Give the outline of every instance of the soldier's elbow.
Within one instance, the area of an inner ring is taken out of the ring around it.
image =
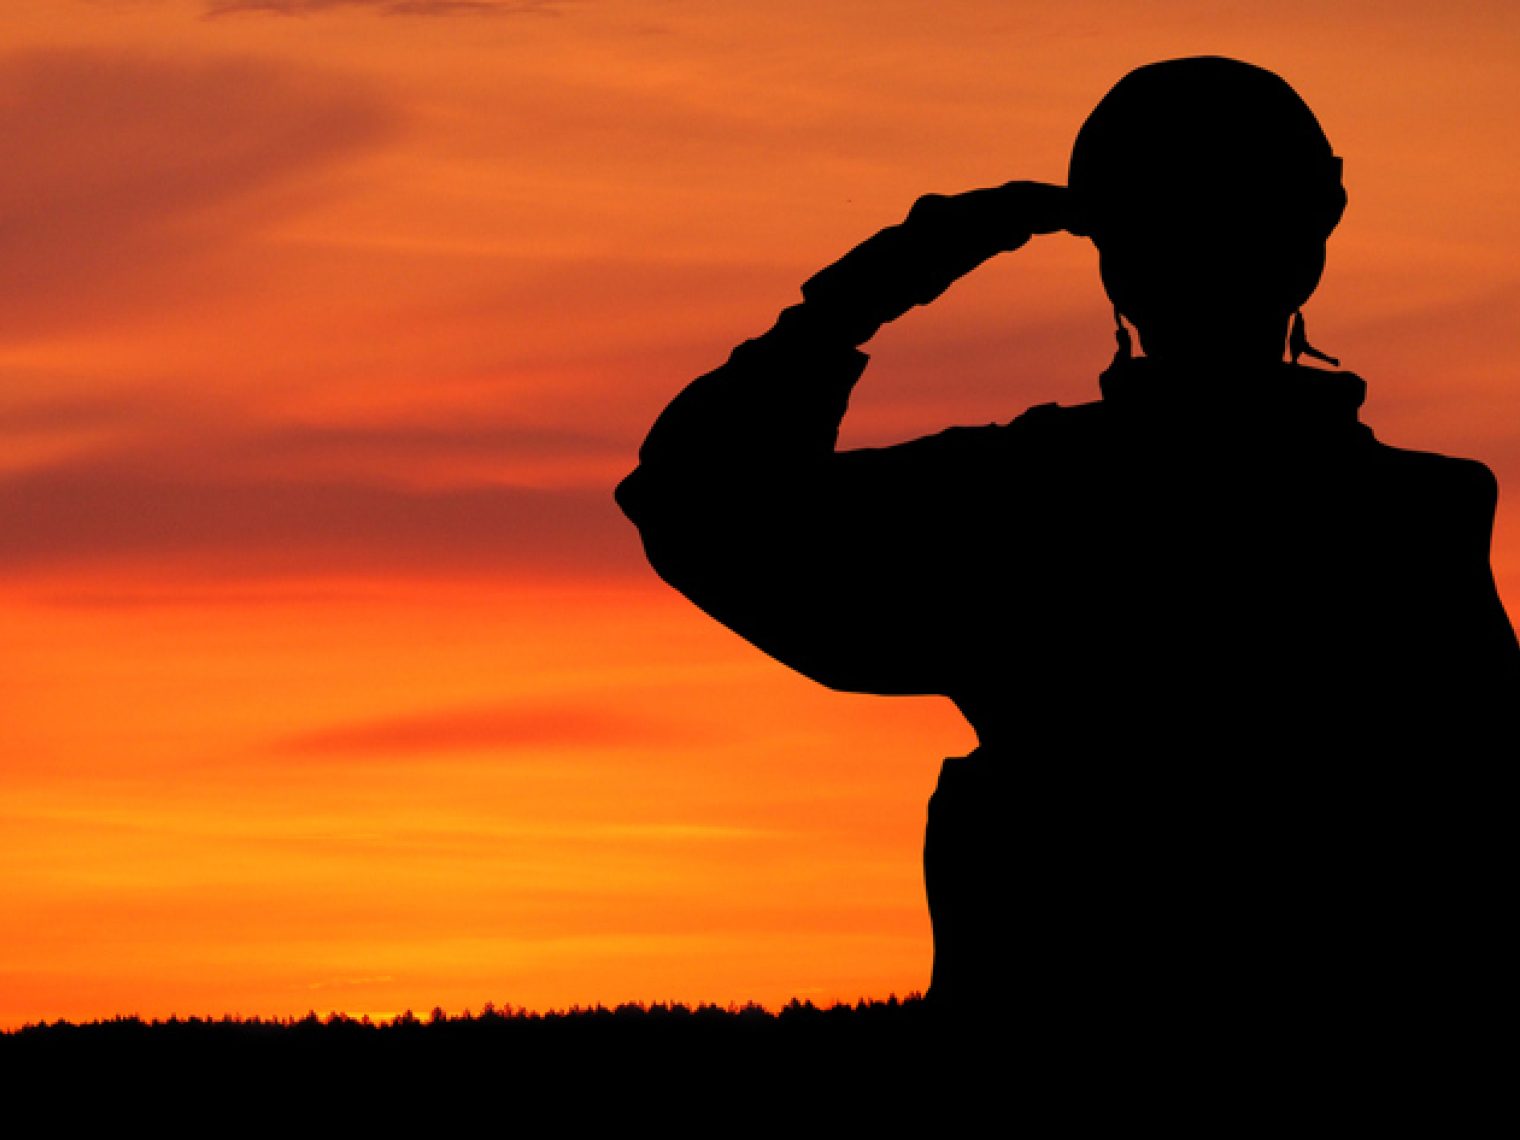
[[[613,496],[616,503],[625,516],[637,525],[644,513],[646,494],[647,474],[642,466],[636,468],[619,482],[614,489]]]

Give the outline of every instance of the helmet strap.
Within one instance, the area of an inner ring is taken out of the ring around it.
[[[1133,359],[1133,343],[1131,334],[1125,324],[1116,304],[1113,311],[1116,327],[1115,331],[1116,351],[1110,368],[1125,364]]]
[[[1305,355],[1329,364],[1334,367],[1340,367],[1340,360],[1313,347],[1307,340],[1304,318],[1301,309],[1295,311],[1288,339],[1288,350],[1293,364],[1297,365],[1300,356]]]

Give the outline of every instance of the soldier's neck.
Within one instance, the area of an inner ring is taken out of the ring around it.
[[[1260,320],[1236,322],[1227,327],[1182,323],[1171,325],[1148,325],[1139,329],[1141,345],[1154,366],[1178,375],[1223,375],[1270,371],[1284,360],[1288,319],[1269,317]]]

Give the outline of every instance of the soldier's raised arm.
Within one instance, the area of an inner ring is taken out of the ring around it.
[[[1020,248],[1032,235],[1065,228],[1067,200],[1063,187],[1016,181],[1000,187],[920,199],[903,223],[879,232],[803,285],[803,302],[784,311],[770,331],[737,347],[724,365],[689,384],[660,415],[641,449],[639,467],[617,488],[618,503],[640,529],[650,561],[660,575],[707,612],[783,662],[832,687],[882,693],[947,691],[942,546],[952,510],[937,493],[969,475],[984,451],[961,429],[890,448],[836,452],[837,433],[851,392],[868,360],[858,348],[886,322],[938,297],[951,283],[996,254]]]

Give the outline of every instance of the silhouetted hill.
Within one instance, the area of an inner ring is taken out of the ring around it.
[[[213,1053],[243,1058],[342,1053],[367,1059],[407,1056],[413,1060],[493,1053],[526,1064],[539,1064],[561,1048],[637,1064],[649,1049],[688,1051],[858,1047],[877,1048],[911,1039],[923,1031],[927,1015],[920,997],[822,1007],[796,1000],[774,1013],[758,1005],[733,1006],[631,1003],[545,1012],[486,1006],[481,1012],[449,1017],[439,1008],[423,1019],[410,1011],[381,1023],[335,1013],[282,1019],[175,1017],[147,1021],[130,1015],[81,1024],[63,1021],[30,1025],[0,1035],[0,1057],[12,1063],[34,1058],[75,1060],[108,1055],[204,1058]]]
[[[820,1007],[795,1001],[775,1013],[758,1006],[623,1005],[541,1013],[507,1009],[448,1017],[439,1009],[423,1019],[408,1013],[386,1023],[313,1013],[299,1019],[181,1018],[148,1021],[129,1016],[77,1025],[66,1022],[32,1025],[0,1036],[0,1067],[15,1086],[66,1072],[111,1103],[189,1098],[212,1106],[245,1105],[260,1112],[303,1112],[318,1104],[331,1116],[376,1118],[442,1115],[456,1121],[603,1122],[653,1115],[664,1131],[684,1131],[698,1121],[777,1118],[801,1112],[816,1120],[836,1115],[875,1115],[885,1099],[907,1103],[893,1091],[918,1078],[928,1054],[929,1014],[920,998]]]
[[[494,1008],[457,1017],[404,1015],[380,1025],[335,1014],[286,1020],[122,1017],[80,1025],[57,1021],[0,1035],[0,1072],[15,1104],[33,1096],[58,1120],[144,1118],[166,1131],[336,1133],[346,1136],[361,1131],[576,1136],[604,1132],[659,1135],[1113,1135],[1117,1124],[1165,1126],[1166,1135],[1227,1136],[1293,1128],[1312,1118],[1331,1131],[1341,1124],[1399,1121],[1457,1134],[1499,1085],[1501,1054],[1459,1073],[1391,1069],[1306,1035],[1297,1043],[1255,1038],[1244,1021],[1224,1019],[1224,1036],[1180,1038],[1164,1019],[1148,1027],[1091,1026],[1061,1041],[1029,1039],[1016,1011],[1000,1007],[943,1021],[918,997],[822,1008],[796,1001],[774,1013],[757,1006],[624,1005],[544,1013]]]

